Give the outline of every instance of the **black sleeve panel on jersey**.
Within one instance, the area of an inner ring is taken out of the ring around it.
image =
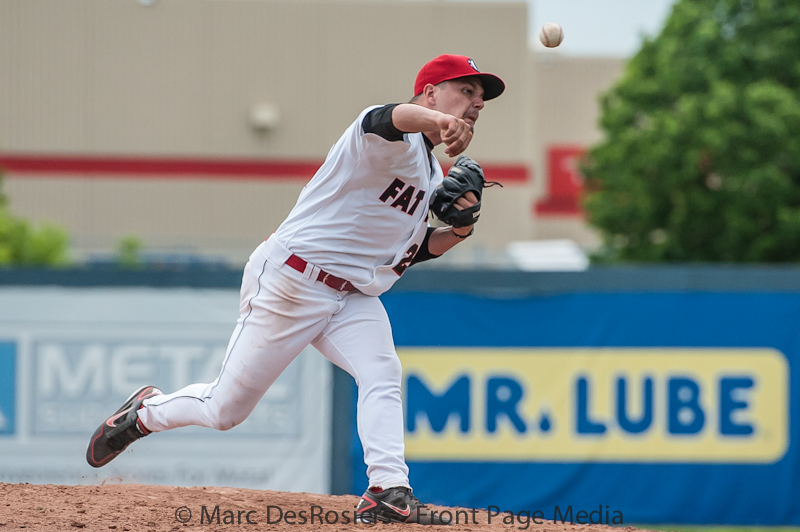
[[[435,228],[429,226],[427,229],[426,235],[420,247],[420,249],[412,260],[410,264],[411,265],[428,260],[440,257],[440,255],[434,255],[430,253],[428,245],[429,245],[429,239],[431,235]]]
[[[370,133],[376,134],[389,141],[402,141],[405,133],[396,128],[392,121],[392,111],[398,104],[390,104],[379,108],[374,109],[365,116],[362,122],[362,128],[365,134]]]

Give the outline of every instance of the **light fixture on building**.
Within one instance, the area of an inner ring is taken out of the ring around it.
[[[280,122],[280,111],[276,104],[268,102],[260,102],[252,106],[250,110],[249,121],[252,128],[259,132],[268,132],[276,129]]]

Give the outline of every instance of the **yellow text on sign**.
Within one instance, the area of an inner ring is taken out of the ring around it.
[[[772,463],[783,457],[788,445],[789,368],[784,355],[773,349],[669,349],[665,348],[605,349],[412,349],[398,349],[404,370],[404,390],[406,421],[406,456],[409,460],[663,462]]]

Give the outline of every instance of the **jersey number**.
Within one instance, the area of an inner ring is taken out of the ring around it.
[[[400,277],[410,265],[419,248],[418,244],[414,244],[406,251],[404,256],[393,269]]]

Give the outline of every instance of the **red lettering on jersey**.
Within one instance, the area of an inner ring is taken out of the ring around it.
[[[399,276],[401,276],[411,263],[419,248],[418,244],[414,244],[405,252],[404,256],[393,269],[397,274]]]
[[[424,197],[426,193],[426,191],[420,190],[417,194],[415,201],[411,208],[409,209],[408,213],[409,215],[413,215],[419,203]]]
[[[416,191],[415,186],[409,185],[391,206],[394,207],[400,207],[403,212],[408,212],[409,205],[415,191]]]
[[[390,198],[394,198],[400,190],[405,187],[405,183],[401,180],[396,178],[382,194],[379,199],[383,202],[385,202]]]

